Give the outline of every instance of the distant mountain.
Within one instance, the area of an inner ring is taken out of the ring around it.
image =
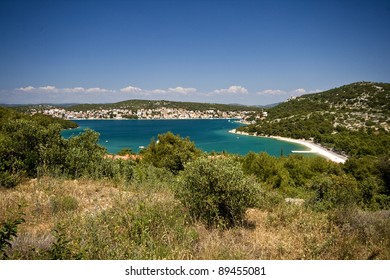
[[[261,105],[260,105],[256,107],[267,108],[272,108],[280,104],[280,102],[276,103],[275,103],[264,105],[265,106]]]
[[[390,83],[358,82],[319,93],[305,95],[291,99],[272,108],[268,109],[268,117],[264,120],[260,120],[255,124],[243,128],[243,130],[264,135],[276,135],[294,138],[304,138],[309,139],[314,138],[315,141],[341,152],[351,155],[380,154],[390,154]]]

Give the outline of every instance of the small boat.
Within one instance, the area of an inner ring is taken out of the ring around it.
[[[146,147],[142,146],[139,146],[139,149],[144,149]]]
[[[108,143],[110,141],[107,140],[104,142]]]

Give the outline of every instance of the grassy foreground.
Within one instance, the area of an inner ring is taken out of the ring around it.
[[[12,247],[5,250],[10,259],[186,259],[368,259],[390,259],[390,213],[385,211],[368,212],[353,209],[322,212],[314,211],[307,207],[287,203],[271,190],[267,190],[262,193],[262,202],[259,208],[248,209],[245,214],[246,220],[244,226],[221,229],[213,227],[206,227],[203,223],[192,221],[181,204],[175,197],[172,188],[174,176],[166,176],[160,181],[157,176],[151,176],[129,183],[87,179],[69,180],[46,177],[31,180],[11,189],[0,189],[0,220],[10,220],[18,218],[23,211],[26,222],[18,226],[18,235],[12,243]]]

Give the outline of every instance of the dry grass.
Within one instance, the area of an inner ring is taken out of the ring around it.
[[[200,242],[201,246],[199,252],[199,259],[223,259],[227,258],[232,259],[304,259],[311,257],[306,255],[307,251],[305,241],[315,238],[318,243],[323,238],[324,225],[318,227],[313,224],[308,224],[303,216],[302,209],[292,210],[294,217],[290,220],[283,220],[287,217],[281,215],[258,209],[251,209],[247,211],[248,227],[235,228],[225,231],[215,231],[208,232],[201,226],[199,226],[200,236],[204,237]],[[319,218],[316,222],[322,219],[326,221],[326,217],[317,217]],[[308,231],[304,231],[303,227],[306,227]]]
[[[251,209],[247,211],[248,226],[224,231],[216,230],[207,230],[204,226],[197,224],[200,238],[197,249],[196,258],[201,259],[261,259],[284,260],[309,259],[369,259],[373,258],[384,259],[389,259],[389,231],[383,223],[389,224],[389,219],[380,219],[376,222],[371,219],[367,223],[371,225],[366,225],[362,228],[361,220],[356,224],[343,223],[339,226],[333,222],[327,213],[317,213],[299,206],[281,204],[271,211],[255,209]],[[372,229],[378,224],[381,229]],[[361,219],[362,211],[359,218],[354,215],[355,219]],[[374,215],[366,213],[362,216]],[[362,232],[367,234],[362,238]],[[387,237],[383,232],[387,231]]]
[[[0,190],[0,221],[9,220],[14,219],[19,212],[23,212],[26,222],[19,226],[19,232],[18,237],[13,244],[13,250],[17,254],[13,257],[20,258],[28,258],[31,254],[40,256],[41,252],[48,250],[54,241],[53,230],[60,221],[76,215],[84,215],[88,213],[96,213],[113,206],[117,198],[121,193],[113,184],[102,181],[101,182],[85,180],[64,180],[47,178],[43,178],[39,180],[34,179],[26,183],[20,185],[12,189],[4,189]],[[62,197],[70,197],[77,201],[77,209],[74,211],[68,211],[66,204],[55,207],[53,202]],[[22,205],[20,211],[18,205]]]
[[[374,258],[389,259],[390,234],[389,225],[390,217],[388,213],[369,213],[361,211],[354,211],[332,213],[316,212],[305,207],[288,204],[283,202],[260,209],[249,209],[246,214],[247,221],[245,226],[228,229],[209,229],[200,223],[192,223],[186,217],[186,212],[174,197],[170,189],[161,187],[154,191],[150,188],[143,190],[139,184],[126,186],[105,181],[77,180],[67,180],[43,178],[22,184],[13,189],[0,189],[0,221],[16,218],[19,211],[18,204],[23,205],[21,211],[25,213],[25,223],[19,226],[18,235],[8,256],[15,259],[29,259],[50,258],[49,252],[56,240],[52,230],[60,228],[68,241],[69,253],[65,258],[73,258],[78,255],[88,259],[273,259],[366,259]]]

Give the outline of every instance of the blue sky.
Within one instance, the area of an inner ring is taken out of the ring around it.
[[[158,99],[263,105],[282,101],[291,96],[324,90],[359,81],[390,82],[390,2],[377,0],[363,1],[324,1],[202,0],[118,1],[114,0],[90,1],[85,0],[39,1],[0,0],[0,103],[89,103],[112,102],[130,99]]]

